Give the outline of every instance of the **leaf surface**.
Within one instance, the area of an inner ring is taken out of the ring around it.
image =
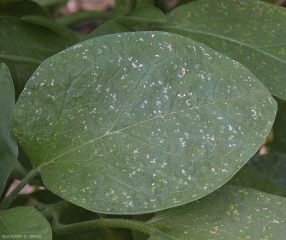
[[[260,147],[271,128],[276,113],[276,104],[266,88],[256,79],[252,73],[240,64],[188,38],[179,35],[159,32],[139,32],[109,35],[92,39],[76,45],[46,60],[37,70],[28,82],[17,103],[13,116],[14,132],[18,141],[30,158],[34,166],[40,170],[46,187],[63,198],[93,211],[111,213],[138,213],[155,211],[180,205],[195,200],[212,192],[231,178]]]
[[[17,207],[11,209],[0,212],[0,231],[3,237],[4,235],[6,239],[18,237],[23,239],[28,238],[35,238],[45,240],[52,240],[52,233],[49,222],[45,219],[43,215],[33,208],[27,207]]]
[[[17,159],[17,144],[11,133],[11,129],[10,122],[12,111],[15,105],[15,96],[14,92],[13,83],[8,69],[5,64],[0,64],[0,107],[1,111],[0,118],[0,193],[2,193],[7,179],[10,174],[15,163]]]
[[[168,239],[193,240],[220,239],[228,240],[231,239],[235,240],[242,239],[270,239],[281,240],[285,239],[286,231],[286,215],[285,210],[286,202],[285,198],[260,192],[256,190],[235,186],[225,186],[210,195],[199,200],[186,205],[156,213],[156,216],[148,222],[148,225],[153,227],[158,231],[155,231],[155,236],[151,236],[149,239],[164,240]]]
[[[180,34],[201,42],[241,63],[251,70],[260,81],[265,84],[272,94],[286,100],[286,83],[285,79],[286,71],[286,36],[285,32],[286,24],[286,9],[259,1],[255,0],[220,0],[216,1],[208,0],[200,0],[179,7],[172,11],[167,17],[167,22],[156,27],[156,29]]]

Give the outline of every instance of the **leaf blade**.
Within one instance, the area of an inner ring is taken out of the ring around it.
[[[286,13],[285,9],[258,1],[245,0],[240,3],[235,0],[230,1],[226,0],[222,0],[214,2],[206,0],[205,1],[195,2],[178,7],[169,14],[167,23],[155,26],[155,29],[181,34],[203,43],[216,50],[236,60],[244,65],[252,71],[268,88],[272,95],[285,99],[286,95],[284,90],[286,87],[284,79],[285,73],[286,56],[285,47],[286,41],[284,31],[284,20],[286,17]]]
[[[157,213],[153,219],[149,220],[148,225],[153,227],[162,232],[162,237],[153,238],[158,240],[165,239],[164,235],[171,235],[170,239],[175,239],[190,240],[195,239],[199,240],[219,238],[220,239],[261,239],[270,237],[274,239],[283,239],[285,235],[285,223],[286,217],[284,211],[281,211],[281,207],[285,202],[285,198],[263,193],[256,190],[234,186],[225,186],[206,197],[197,201],[177,208],[171,209]]]
[[[1,43],[0,60],[5,61],[19,63],[26,63],[34,65],[39,65],[42,61],[56,53],[76,43],[76,41],[59,36],[56,32],[43,27],[38,26],[20,19],[4,17],[0,17],[1,37]]]
[[[246,69],[241,65],[196,42],[182,36],[158,32],[139,32],[105,36],[83,42],[45,61],[27,84],[26,89],[22,94],[13,115],[15,134],[20,144],[29,156],[34,166],[40,167],[46,187],[68,200],[89,209],[100,212],[133,213],[150,212],[179,205],[192,201],[213,191],[224,183],[257,151],[271,127],[275,115],[276,105],[266,88]],[[69,185],[69,191],[64,190],[60,184]],[[224,71],[219,70],[224,65]]]
[[[0,171],[0,193],[2,193],[7,179],[10,174],[17,159],[17,152],[18,148],[15,140],[12,136],[10,122],[12,111],[15,105],[15,96],[13,84],[9,71],[5,64],[0,64],[0,86],[1,84],[0,93],[0,106],[1,110],[0,123],[0,153],[1,151],[0,162],[1,166]]]
[[[33,208],[27,207],[17,207],[11,209],[0,212],[0,228],[2,236],[7,236],[8,239],[10,235],[15,236],[21,236],[21,238],[27,238],[33,236],[46,240],[52,240],[52,233],[49,222],[39,212]]]

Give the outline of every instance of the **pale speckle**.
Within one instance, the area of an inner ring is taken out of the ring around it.
[[[275,219],[274,219],[270,222],[277,224],[279,224],[279,221]]]
[[[186,72],[185,68],[180,69],[182,70],[182,75],[178,74],[178,75],[181,79],[185,74]]]
[[[97,88],[94,90],[98,91],[102,85],[98,84]]]
[[[170,51],[172,51],[172,45],[170,43],[167,47],[169,50]]]
[[[130,178],[136,174],[134,170],[131,174],[130,172],[129,175]]]
[[[256,110],[252,109],[251,111],[253,114],[252,115],[253,117],[257,117],[257,113]]]
[[[154,159],[149,162],[151,163],[157,163],[156,160],[157,159]]]

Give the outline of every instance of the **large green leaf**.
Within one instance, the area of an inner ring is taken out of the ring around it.
[[[0,232],[3,239],[7,238],[8,239],[16,238],[29,239],[33,238],[45,240],[52,240],[52,234],[49,223],[38,211],[33,208],[27,207],[18,207],[14,208],[4,211],[0,212]]]
[[[5,182],[10,174],[15,163],[17,159],[17,144],[13,137],[12,137],[10,125],[11,114],[15,104],[15,96],[14,92],[13,83],[8,69],[4,64],[0,64],[0,107],[1,111],[0,118],[0,195],[5,187]]]
[[[204,198],[180,207],[163,211],[156,214],[154,218],[148,221],[148,225],[156,229],[149,239],[156,240],[178,239],[183,240],[195,240],[218,239],[232,240],[251,239],[267,239],[284,240],[286,235],[286,212],[285,210],[286,202],[285,198],[263,193],[256,190],[235,186],[225,186]]]
[[[132,213],[151,212],[180,205],[197,199],[213,191],[230,179],[261,146],[272,125],[275,116],[276,104],[266,88],[245,67],[201,44],[179,35],[159,32],[139,32],[109,35],[92,39],[76,45],[48,59],[41,65],[28,82],[17,103],[13,118],[15,136],[24,150],[29,156],[35,168],[40,170],[46,187],[63,198],[93,211],[112,213]]]
[[[216,50],[234,59],[248,67],[254,73],[256,77],[264,83],[272,94],[281,98],[286,99],[286,83],[285,79],[286,73],[286,36],[285,32],[286,24],[286,9],[256,0],[200,0],[179,7],[174,10],[168,15],[166,23],[155,27],[157,29],[181,34],[203,43]]]

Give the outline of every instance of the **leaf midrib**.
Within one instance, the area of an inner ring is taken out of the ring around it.
[[[216,101],[209,103],[202,104],[198,106],[177,111],[164,114],[165,115],[158,116],[148,119],[139,122],[123,128],[122,129],[110,132],[108,131],[104,134],[100,136],[90,140],[78,146],[68,150],[61,154],[60,154],[49,161],[44,163],[43,164],[38,166],[38,168],[45,166],[54,162],[58,159],[65,155],[69,154],[69,153],[81,148],[82,147],[89,144],[94,142],[102,138],[113,134],[117,134],[121,133],[125,130],[147,122],[152,121],[156,119],[163,118],[166,116],[173,114],[181,113],[190,110],[197,109],[201,107],[218,104],[221,103],[228,103],[231,101],[238,100],[238,99],[246,97],[249,93],[250,92],[247,93],[239,96],[235,98],[231,98],[226,101]],[[176,155],[169,152],[167,153],[174,155],[174,156]]]

